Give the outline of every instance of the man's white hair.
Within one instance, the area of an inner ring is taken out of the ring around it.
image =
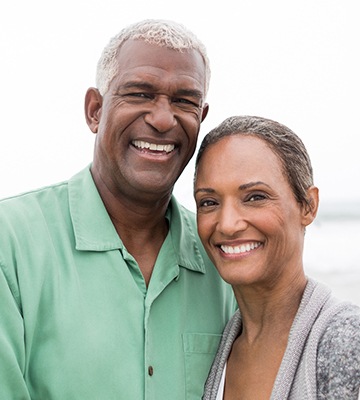
[[[120,48],[124,42],[130,39],[135,40],[141,40],[151,44],[172,49],[179,51],[190,50],[194,50],[198,51],[204,60],[205,68],[205,98],[208,91],[210,78],[210,67],[206,49],[202,42],[190,31],[182,25],[173,21],[163,20],[148,19],[133,24],[125,28],[112,38],[104,49],[97,65],[96,82],[97,87],[102,96],[106,93],[112,80],[117,72],[117,56]]]

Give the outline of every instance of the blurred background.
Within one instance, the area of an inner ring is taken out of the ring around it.
[[[360,303],[360,193],[359,118],[360,68],[359,45],[360,29],[358,0],[316,0],[247,0],[205,2],[185,0],[179,3],[158,0],[125,2],[112,0],[95,1],[91,0],[33,1],[20,0],[2,4],[0,13],[1,95],[0,197],[5,197],[67,179],[91,162],[94,136],[85,124],[83,102],[86,89],[95,85],[95,67],[102,50],[111,37],[127,24],[146,18],[165,18],[181,22],[197,34],[207,47],[212,66],[212,78],[208,98],[210,113],[202,125],[199,143],[205,133],[230,115],[241,114],[259,115],[279,121],[295,131],[303,140],[312,158],[316,184],[320,189],[321,201],[318,219],[306,232],[305,265],[308,274],[328,284],[338,297]],[[175,186],[175,194],[187,207],[195,211],[192,195],[193,160]]]

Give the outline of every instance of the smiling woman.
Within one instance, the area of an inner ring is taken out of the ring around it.
[[[197,208],[199,233],[222,277],[234,285],[235,273],[246,274],[238,277],[240,283],[250,282],[253,278],[257,283],[267,279],[273,280],[274,276],[290,281],[303,274],[300,258],[305,227],[311,223],[316,215],[318,202],[318,189],[312,185],[312,167],[307,157],[305,163],[296,162],[301,156],[293,157],[288,164],[286,156],[291,152],[295,154],[304,154],[297,141],[290,147],[289,143],[281,146],[279,134],[266,134],[263,140],[261,134],[249,133],[251,125],[260,132],[264,127],[257,121],[248,119],[247,134],[228,135],[215,143],[204,143],[199,152],[195,194]],[[236,261],[241,256],[242,263],[236,263],[237,268],[231,268],[228,264]],[[298,179],[300,170],[304,170],[304,180]],[[242,248],[250,248],[250,251],[238,252]],[[283,142],[289,142],[283,134]],[[206,154],[201,153],[206,145]],[[275,151],[274,146],[273,142],[278,144]],[[205,155],[206,161],[200,162]],[[223,251],[230,248],[231,252]],[[231,278],[226,275],[231,274]]]
[[[239,308],[227,326],[206,385],[204,399],[236,399],[241,392],[242,398],[302,400],[306,398],[328,399],[332,398],[357,399],[360,382],[360,307],[335,300],[328,288],[305,275],[303,261],[305,230],[315,219],[318,206],[318,188],[314,186],[311,162],[301,139],[288,128],[274,121],[258,117],[240,116],[227,119],[204,138],[197,157],[194,189],[197,211],[198,230],[202,243],[223,279],[232,286]]]

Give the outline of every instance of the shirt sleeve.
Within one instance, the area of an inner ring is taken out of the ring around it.
[[[30,400],[30,395],[26,385],[24,377],[25,361],[24,328],[23,319],[18,305],[13,294],[14,287],[9,283],[0,260],[0,384],[1,398],[9,400]]]
[[[360,383],[360,316],[359,307],[352,306],[340,315],[334,317],[327,328],[319,345],[317,363],[318,399],[337,399],[358,400]]]

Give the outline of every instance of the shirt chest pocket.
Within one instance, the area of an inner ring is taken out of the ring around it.
[[[200,400],[202,396],[206,379],[219,345],[221,337],[221,335],[217,334],[191,333],[183,334],[183,345],[185,357],[185,368],[186,390],[186,400]]]

